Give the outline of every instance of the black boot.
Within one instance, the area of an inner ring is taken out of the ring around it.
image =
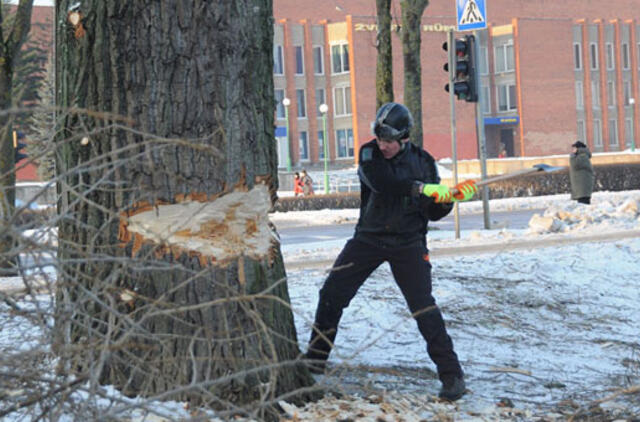
[[[455,401],[459,399],[464,395],[466,391],[466,387],[465,382],[462,376],[447,376],[442,379],[442,387],[439,393],[439,397],[443,399],[451,401]]]

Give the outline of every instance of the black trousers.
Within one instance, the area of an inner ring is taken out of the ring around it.
[[[431,267],[426,249],[423,245],[399,249],[385,248],[360,241],[356,239],[350,239],[334,263],[334,269],[328,277],[320,291],[318,307],[316,313],[307,355],[308,359],[327,360],[336,336],[338,325],[343,312],[370,274],[385,261],[389,262],[394,277],[416,321],[420,332],[427,344],[427,352],[437,367],[440,379],[449,376],[462,376],[462,371],[450,337],[447,333],[442,315],[432,295],[431,276]]]

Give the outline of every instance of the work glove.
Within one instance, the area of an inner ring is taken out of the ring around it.
[[[434,197],[436,203],[445,203],[452,202],[452,194],[450,190],[447,186],[439,184],[423,184],[421,193],[426,196]]]
[[[477,183],[473,180],[467,180],[457,184],[454,188],[459,192],[453,195],[453,200],[458,202],[462,202],[470,200],[478,190]]]

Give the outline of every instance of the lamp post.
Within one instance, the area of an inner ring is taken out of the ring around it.
[[[633,112],[632,122],[635,122],[635,100],[634,98],[630,98],[629,101],[629,103],[632,107],[632,114]],[[631,133],[631,151],[634,152],[635,150],[635,138],[634,133]]]
[[[286,131],[286,161],[287,171],[290,172],[292,171],[290,152],[289,145],[289,138],[290,140],[289,131],[289,126],[288,107],[291,102],[289,98],[286,97],[281,101],[284,106],[285,113]]]
[[[328,111],[328,105],[324,103],[319,106],[319,110],[322,114],[323,120],[323,147],[324,169],[324,180],[325,194],[329,194],[329,188],[328,165],[328,144],[326,126],[326,115]]]

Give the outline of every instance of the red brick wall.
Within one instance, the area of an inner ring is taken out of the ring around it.
[[[524,152],[526,156],[568,153],[576,133],[575,88],[571,49],[573,42],[572,21],[520,20],[517,23],[519,36],[517,41],[520,63],[515,65],[520,72],[520,88],[522,109],[520,110],[521,124],[524,136]],[[544,34],[545,42],[541,43],[537,38],[536,34]]]

